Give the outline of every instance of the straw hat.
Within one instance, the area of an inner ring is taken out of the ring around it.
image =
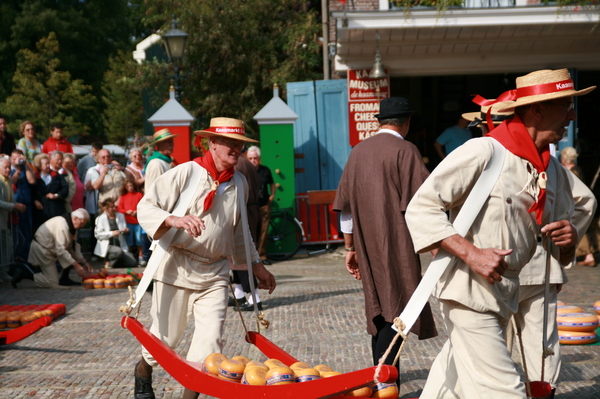
[[[503,112],[499,111],[500,109],[507,108],[513,106],[514,101],[507,101],[496,103],[491,105],[491,109],[490,115],[493,123],[497,125],[508,119],[512,119],[514,113],[512,110]],[[471,122],[467,127],[474,127],[486,122],[486,117],[488,110],[490,107],[489,105],[485,106],[481,106],[480,112],[473,112],[461,114],[463,118]],[[490,101],[494,101],[494,99],[490,99]]]
[[[502,111],[508,111],[521,106],[560,98],[585,95],[595,89],[595,85],[582,90],[577,91],[567,69],[561,69],[559,70],[541,70],[530,73],[516,79],[516,89],[514,92],[516,100],[512,106],[499,110]]]
[[[206,129],[193,132],[200,137],[225,137],[241,141],[258,143],[258,141],[245,136],[245,130],[243,121],[237,119],[221,117],[211,118],[210,123],[210,127]]]
[[[148,145],[148,146],[152,146],[160,142],[168,140],[178,136],[173,134],[167,129],[166,128],[158,131],[153,134],[153,139]]]

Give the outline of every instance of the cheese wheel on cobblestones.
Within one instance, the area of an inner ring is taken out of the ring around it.
[[[566,304],[564,301],[560,300],[559,300],[557,302],[557,307],[560,306],[565,306]]]
[[[266,381],[267,385],[282,385],[295,383],[295,376],[293,370],[288,367],[275,367],[269,369],[266,374]]]
[[[93,284],[95,289],[100,289],[104,288],[104,279],[94,279]]]
[[[229,381],[234,382],[240,382],[244,373],[245,366],[244,363],[238,360],[228,359],[224,359],[219,365],[218,370],[218,374],[219,378]]]
[[[219,372],[219,366],[221,362],[227,359],[226,356],[220,353],[212,353],[206,357],[203,363],[203,369],[204,371],[213,375],[218,376]]]
[[[250,366],[252,367],[247,367],[242,378],[241,382],[242,384],[263,386],[267,384],[266,381],[266,374],[269,368],[265,366],[265,368],[258,366]]]
[[[584,312],[583,311],[582,307],[570,305],[572,306],[558,306],[557,309],[557,314],[579,313],[580,313]]]
[[[593,331],[597,328],[599,323],[596,315],[588,313],[571,313],[565,314],[557,315],[557,321],[558,329],[564,331],[580,331],[582,332]]]
[[[596,301],[594,304],[594,311],[598,314],[600,315],[600,301]]]
[[[395,383],[389,384],[379,383],[373,386],[373,391],[372,398],[398,398],[398,389]]]
[[[86,290],[89,289],[93,289],[94,287],[94,280],[92,279],[86,279],[84,280],[83,281],[83,285]]]
[[[295,381],[298,383],[310,381],[320,379],[321,377],[319,371],[313,368],[301,368],[299,369],[295,369],[294,371],[296,376]]]
[[[597,340],[597,334],[594,332],[584,332],[568,331],[564,331],[558,330],[559,340],[560,344],[577,345],[595,343]]]

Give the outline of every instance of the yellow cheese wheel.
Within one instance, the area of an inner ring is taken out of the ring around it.
[[[115,281],[115,288],[126,288],[128,285],[128,283],[126,279],[121,277],[118,277],[114,279]]]
[[[104,268],[100,268],[97,274],[99,276],[103,278],[107,277],[109,274],[109,272]]]
[[[296,369],[294,370],[296,378],[295,379],[296,382],[305,382],[320,379],[321,377],[319,371],[315,369],[311,368],[299,368],[301,369]]]
[[[594,311],[598,314],[600,315],[600,301],[596,301],[593,306],[594,306]]]
[[[357,397],[369,398],[371,397],[373,393],[373,389],[370,387],[364,387],[352,391],[345,394],[346,396]]]
[[[234,382],[240,382],[244,373],[245,366],[244,363],[238,360],[228,359],[224,359],[219,365],[218,370],[218,374],[219,378],[229,381]]]
[[[565,306],[566,304],[564,301],[558,300],[557,301],[557,306]]]
[[[0,329],[4,329],[7,328],[7,324],[6,321],[7,317],[7,313],[3,313],[5,314],[0,314]]]
[[[275,367],[287,367],[284,363],[277,359],[268,359],[264,362],[264,364],[271,369]]]
[[[597,340],[597,334],[594,332],[588,332],[566,331],[558,330],[559,340],[560,344],[574,345],[595,343]]]
[[[104,288],[104,279],[95,279],[94,278],[93,283],[95,289],[100,289]]]
[[[301,369],[310,368],[306,363],[302,362],[295,362],[289,367],[293,370],[296,371],[297,369]]]
[[[115,280],[111,278],[112,279],[105,279],[104,282],[104,288],[109,289],[114,289],[115,287]]]
[[[373,391],[372,398],[398,398],[398,389],[395,383],[389,384],[379,383],[373,386]]]
[[[321,376],[323,376],[323,372],[329,372],[334,371],[328,366],[323,364],[319,364],[319,365],[312,367],[317,370],[321,373]]]
[[[263,369],[266,371],[270,370],[269,369],[269,367],[263,363],[258,361],[249,361],[246,365],[246,370],[252,367],[258,367]]]
[[[331,371],[321,371],[320,373],[322,378],[327,378],[343,374],[341,372]]]
[[[203,363],[203,370],[207,373],[218,376],[219,372],[219,366],[222,361],[226,359],[226,356],[220,353],[212,353],[206,357]]]
[[[247,365],[250,361],[247,357],[243,356],[235,356],[230,359],[240,361],[245,365]]]
[[[598,328],[599,322],[597,317],[595,314],[585,313],[571,313],[567,314],[563,314],[557,315],[557,322],[559,330],[568,331],[580,331],[582,332],[593,331]]]
[[[83,280],[83,285],[86,290],[89,289],[93,289],[94,287],[94,279],[87,279]]]
[[[6,324],[8,328],[17,328],[21,326],[21,320],[22,312],[18,311],[13,311],[8,314],[6,320]]]
[[[247,367],[241,380],[242,384],[251,385],[258,385],[262,386],[266,385],[266,374],[268,369],[265,365],[265,368],[258,366],[252,366],[249,368]]]
[[[581,307],[577,306],[569,305],[571,306],[564,305],[566,306],[557,306],[557,314],[577,313],[582,313],[583,309]]]
[[[275,367],[269,369],[266,374],[266,381],[267,385],[281,385],[290,384],[295,382],[295,376],[293,370],[288,367]]]

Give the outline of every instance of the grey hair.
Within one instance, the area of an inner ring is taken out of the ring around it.
[[[63,156],[65,159],[69,158],[67,159],[71,159],[75,161],[76,161],[76,157],[75,154],[71,153],[64,153]]]
[[[571,163],[575,163],[579,155],[574,147],[568,146],[570,147],[565,147],[561,152],[561,160],[563,160],[566,162]]]
[[[260,147],[252,145],[254,146],[250,146],[247,150],[247,154],[251,154],[249,153],[254,152],[257,154],[258,158],[261,158],[261,152]]]
[[[89,220],[90,218],[90,216],[87,210],[83,208],[80,208],[76,210],[71,212],[71,216],[81,220]]]
[[[379,123],[381,126],[386,125],[390,125],[394,126],[399,127],[403,126],[408,120],[410,117],[410,115],[405,115],[400,117],[385,119],[381,119],[380,118]]]
[[[140,148],[139,148],[136,147],[131,149],[128,156],[131,161],[132,159],[132,155],[136,152],[140,152],[141,155],[142,153],[142,152]]]
[[[55,157],[56,155],[60,155],[64,157],[64,153],[63,152],[58,150],[55,150],[50,153],[50,157],[51,159]]]

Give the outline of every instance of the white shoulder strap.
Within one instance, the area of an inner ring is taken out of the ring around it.
[[[125,304],[130,309],[134,309],[139,303],[151,282],[158,269],[160,264],[168,249],[178,229],[172,228],[167,232],[158,240],[146,267],[144,271],[143,276],[135,292],[134,297]],[[202,177],[207,175],[207,171],[195,162],[193,162],[192,172],[184,187],[172,212],[172,215],[180,217],[185,215],[186,210],[188,209],[195,193],[201,182]]]
[[[241,173],[234,173],[234,179],[237,191],[237,201],[238,207],[241,217],[244,240],[245,253],[248,272],[248,276],[251,293],[249,294],[253,297],[254,311],[257,315],[258,313],[257,300],[255,290],[252,266],[252,262],[250,248],[250,233],[247,215],[247,208],[245,200],[245,195],[243,182],[241,177]]]
[[[497,140],[490,138],[494,148],[493,155],[472,189],[455,220],[453,225],[458,234],[465,236],[490,194],[500,175],[505,160],[506,148],[500,144]],[[455,257],[440,249],[428,268],[417,288],[399,317],[405,325],[403,333],[407,335],[417,319],[439,280],[449,265],[454,263]]]

